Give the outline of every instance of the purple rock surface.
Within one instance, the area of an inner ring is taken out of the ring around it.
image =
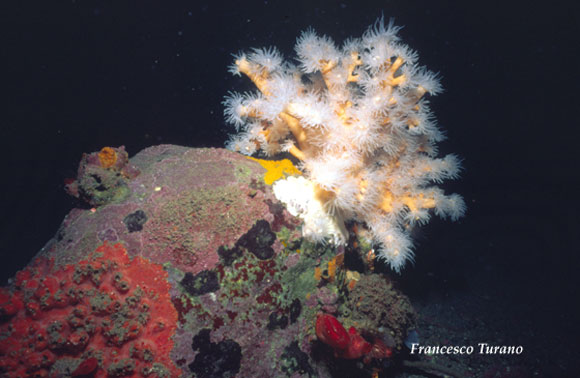
[[[171,357],[186,376],[207,377],[330,377],[344,371],[351,376],[381,366],[379,361],[365,362],[362,371],[356,361],[338,359],[331,348],[317,340],[315,329],[316,317],[322,311],[331,311],[348,327],[352,326],[365,332],[371,342],[378,340],[388,331],[380,320],[371,321],[365,313],[359,315],[353,323],[359,301],[345,301],[345,295],[357,285],[358,277],[344,265],[345,248],[322,244],[315,245],[301,238],[300,220],[290,215],[264,182],[265,169],[258,163],[239,154],[222,149],[196,149],[170,145],[161,145],[144,149],[127,162],[137,176],[114,172],[100,172],[105,176],[109,174],[120,187],[118,192],[113,184],[106,189],[123,194],[108,196],[108,201],[96,207],[86,206],[72,209],[56,234],[37,255],[55,261],[51,269],[78,263],[105,242],[122,242],[130,256],[141,256],[162,265],[168,273],[171,299],[179,317]],[[401,325],[412,315],[412,309],[392,304],[400,309]],[[352,242],[346,253],[360,256],[363,251]],[[367,297],[369,314],[376,310],[372,306],[378,299]],[[84,158],[81,164],[99,164]],[[94,190],[99,190],[99,185],[91,185]]]
[[[91,209],[74,208],[65,218],[56,236],[43,248],[42,253],[55,258],[57,265],[74,263],[86,256],[105,241],[123,241],[130,255],[140,255],[160,264],[167,263],[185,272],[197,273],[203,270],[214,268],[218,260],[217,248],[223,245],[231,245],[259,219],[265,219],[275,228],[285,224],[296,223],[277,201],[268,186],[263,184],[264,169],[258,164],[238,154],[222,149],[195,149],[170,145],[161,145],[148,148],[135,155],[130,162],[141,171],[140,175],[128,182],[131,194],[123,201]]]

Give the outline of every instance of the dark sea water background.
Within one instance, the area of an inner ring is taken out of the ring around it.
[[[449,138],[440,148],[443,153],[455,152],[465,160],[462,179],[445,185],[446,190],[462,194],[469,208],[465,219],[455,224],[435,220],[418,234],[416,265],[405,270],[400,278],[405,292],[428,313],[439,306],[445,311],[464,307],[467,315],[488,322],[481,333],[492,341],[527,343],[528,363],[543,367],[546,375],[562,371],[570,374],[578,367],[571,344],[579,330],[575,291],[578,281],[578,194],[580,187],[577,160],[579,130],[576,109],[579,54],[578,12],[572,2],[536,5],[521,1],[506,2],[498,6],[485,2],[455,2],[389,1],[369,3],[308,1],[300,2],[137,2],[74,1],[54,3],[35,1],[2,5],[2,104],[0,138],[3,167],[0,203],[0,235],[3,283],[27,263],[56,232],[62,219],[77,203],[63,191],[63,180],[74,176],[82,153],[96,151],[105,146],[125,145],[130,156],[151,145],[166,143],[197,147],[222,147],[230,130],[223,120],[222,98],[230,90],[251,90],[250,81],[232,77],[227,71],[233,53],[253,47],[276,46],[288,57],[292,56],[295,39],[308,25],[338,41],[360,34],[382,14],[403,26],[402,39],[419,53],[422,64],[441,74],[445,92],[431,100],[433,111]]]

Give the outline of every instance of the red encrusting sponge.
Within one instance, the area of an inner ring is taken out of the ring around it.
[[[141,257],[130,258],[122,244],[110,244],[106,242],[87,258],[74,265],[67,265],[55,271],[53,260],[39,259],[22,271],[18,272],[11,288],[0,288],[0,376],[5,377],[159,377],[179,377],[181,372],[169,357],[173,346],[172,336],[176,328],[177,313],[170,300],[167,274],[161,266]]]
[[[363,357],[363,362],[368,363],[373,359],[391,358],[392,354],[392,349],[386,346],[384,342],[378,337],[372,337],[372,344],[363,338],[355,327],[349,327],[348,333],[339,320],[330,314],[320,313],[317,317],[315,329],[316,334],[319,340],[333,348],[335,357],[345,359],[357,359]]]

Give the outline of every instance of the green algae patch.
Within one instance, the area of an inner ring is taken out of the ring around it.
[[[156,230],[155,237],[151,238],[150,243],[157,249],[164,251],[170,251],[172,255],[167,260],[180,264],[190,265],[205,257],[197,255],[210,253],[216,239],[225,234],[240,234],[242,225],[238,220],[239,216],[244,210],[244,203],[238,189],[234,187],[228,186],[211,189],[197,189],[186,191],[162,203],[146,226]]]
[[[255,174],[255,172],[247,166],[242,164],[238,164],[234,169],[234,175],[237,181],[248,183],[252,180],[251,179]]]
[[[303,255],[298,262],[298,263],[286,271],[284,275],[281,279],[282,286],[286,288],[284,304],[288,305],[295,299],[304,300],[316,289],[318,282],[315,277],[314,270],[314,261]]]

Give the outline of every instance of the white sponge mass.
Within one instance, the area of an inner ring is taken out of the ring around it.
[[[304,237],[317,242],[322,242],[329,241],[335,244],[344,244],[347,239],[347,232],[342,217],[338,214],[330,215],[324,209],[320,201],[315,198],[315,184],[302,176],[291,176],[286,179],[276,181],[273,185],[273,191],[276,197],[285,204],[288,211],[293,215],[303,219],[304,223],[302,231]]]

